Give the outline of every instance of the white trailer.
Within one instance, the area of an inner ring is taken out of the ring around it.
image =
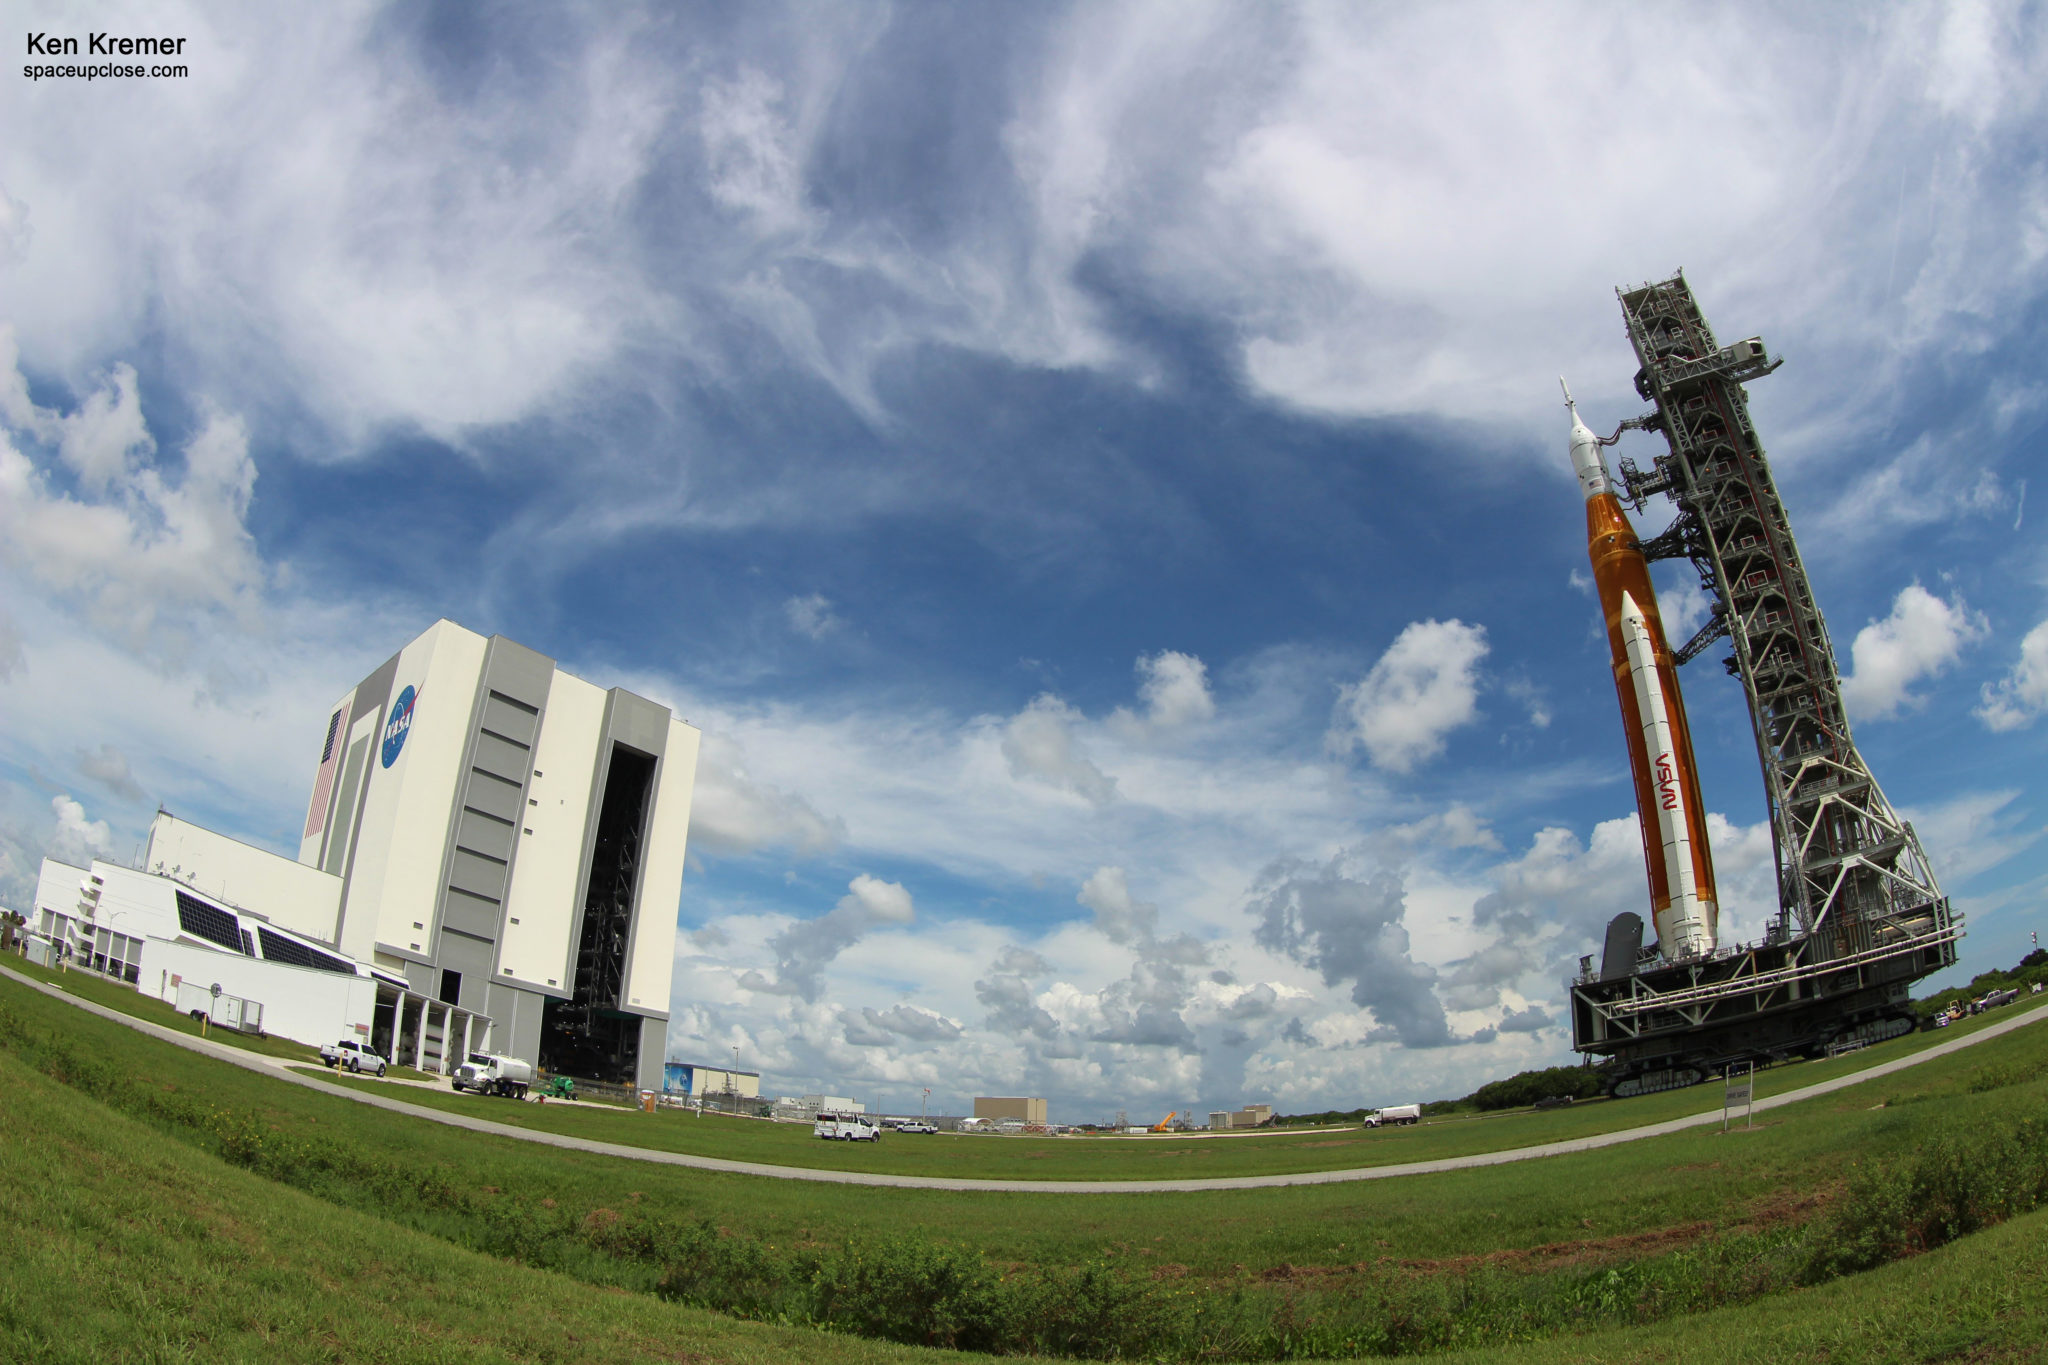
[[[178,986],[177,1010],[196,1019],[207,1019],[213,1025],[250,1033],[261,1033],[264,1008],[261,1003],[222,993],[217,985],[203,986],[187,981]]]

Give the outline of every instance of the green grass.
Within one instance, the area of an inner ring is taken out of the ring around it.
[[[81,1013],[12,983],[0,982],[0,1004],[31,1026],[54,1030],[149,1083],[260,1117],[283,1133],[320,1136],[392,1167],[429,1166],[451,1183],[585,1212],[627,1207],[649,1218],[750,1228],[772,1243],[812,1243],[835,1237],[920,1233],[1015,1264],[1069,1264],[1093,1255],[1136,1266],[1179,1266],[1202,1276],[1257,1275],[1278,1266],[1337,1268],[1383,1259],[1432,1262],[1504,1254],[1552,1259],[1560,1245],[1578,1257],[1626,1254],[1642,1239],[1714,1234],[1805,1217],[1860,1159],[1910,1146],[1923,1117],[1994,1118],[2009,1102],[2044,1096],[2048,1028],[2022,1029],[1956,1058],[1775,1111],[1753,1132],[1702,1129],[1595,1152],[1464,1172],[1331,1186],[1151,1195],[1014,1194],[824,1186],[623,1162],[406,1120],[212,1061]],[[496,1117],[542,1111],[539,1106],[449,1096],[463,1111]],[[849,1157],[849,1146],[799,1138],[803,1157],[820,1165]],[[717,1127],[722,1121],[613,1113],[610,1123]],[[2014,1083],[1972,1091],[1986,1076]],[[1001,1147],[1005,1139],[961,1139]]]
[[[873,1144],[826,1144],[813,1137],[809,1126],[664,1110],[650,1116],[635,1110],[574,1104],[525,1104],[450,1092],[406,1092],[402,1098],[425,1107],[483,1117],[511,1126],[663,1151],[775,1165],[820,1166],[851,1171],[1005,1180],[1150,1180],[1254,1176],[1395,1165],[1571,1140],[1717,1110],[1721,1086],[1712,1083],[1632,1100],[1591,1102],[1549,1111],[1527,1110],[1437,1118],[1412,1127],[1376,1130],[1304,1128],[1246,1137],[1190,1138],[1143,1137],[1057,1138],[888,1134]],[[1833,1060],[1783,1065],[1758,1074],[1755,1093],[1760,1100],[1906,1056],[2015,1016],[2000,1010],[1948,1029],[1919,1033]]]
[[[57,986],[75,998],[194,1037],[204,1037],[213,1042],[268,1056],[319,1063],[318,1049],[282,1037],[244,1034],[231,1029],[208,1026],[203,1033],[200,1022],[176,1010],[172,1005],[95,972],[81,970],[53,971],[21,959],[8,959],[0,964],[22,976]]]
[[[278,1036],[240,1033],[236,1030],[209,1026],[203,1030],[200,1023],[160,999],[138,992],[135,988],[93,972],[74,970],[60,973],[20,959],[0,961],[0,966],[65,990],[70,995],[139,1020],[216,1043],[267,1056],[311,1063],[312,1071],[332,1076],[332,1069],[321,1062],[318,1048]],[[392,1079],[438,1080],[429,1073],[394,1064],[385,1073]]]
[[[1565,1141],[1711,1111],[1718,1103],[1720,1086],[1713,1083],[1626,1101],[1594,1101],[1555,1110],[1446,1115],[1412,1127],[1377,1130],[1304,1128],[1240,1138],[1088,1137],[1057,1138],[890,1134],[873,1144],[827,1144],[812,1137],[809,1126],[664,1110],[649,1116],[636,1109],[588,1102],[533,1104],[406,1087],[394,1096],[425,1107],[479,1116],[513,1126],[657,1150],[776,1165],[822,1166],[853,1171],[1007,1180],[1155,1180],[1268,1175],[1401,1164]],[[1942,1030],[1917,1033],[1832,1060],[1781,1065],[1758,1073],[1755,1091],[1759,1100],[1921,1051],[2015,1016],[2017,1010],[2048,1007],[2024,1000]],[[152,1022],[196,1035],[198,1025],[161,1002],[87,973],[55,974],[32,968],[26,974],[62,984],[75,995]],[[216,1029],[215,1041],[318,1065],[317,1050],[280,1039],[250,1039]],[[393,1067],[390,1077],[429,1079],[409,1068]]]
[[[701,1362],[960,1362],[970,1357],[782,1327],[746,1323],[486,1257],[239,1171],[0,1055],[0,1151],[0,1232],[10,1249],[0,1288],[0,1358],[29,1362],[170,1361]],[[2034,1359],[2048,1326],[2048,1215],[2036,1214],[1877,1272],[1673,1322],[1550,1339],[1441,1358],[1453,1362],[1695,1362],[1993,1361]]]
[[[0,1359],[23,1362],[508,1362],[765,1362],[802,1358],[828,1365],[901,1360],[958,1361],[966,1357],[742,1322],[644,1296],[601,1292],[569,1278],[509,1265],[285,1188],[191,1150],[0,1055],[0,1151],[0,1228],[9,1249],[0,1288]]]

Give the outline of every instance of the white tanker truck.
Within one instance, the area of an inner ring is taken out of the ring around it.
[[[455,1091],[472,1090],[481,1095],[492,1095],[523,1099],[533,1080],[532,1066],[521,1058],[473,1051],[451,1080]]]
[[[1366,1128],[1377,1128],[1381,1126],[1412,1125],[1420,1121],[1422,1107],[1418,1104],[1407,1104],[1382,1108],[1366,1116],[1363,1122]]]

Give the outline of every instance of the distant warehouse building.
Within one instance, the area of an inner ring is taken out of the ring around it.
[[[447,1071],[471,1048],[510,1054],[559,1073],[660,1089],[675,937],[699,734],[664,707],[622,689],[600,689],[504,637],[483,637],[443,619],[415,639],[329,708],[296,863],[159,813],[143,863],[155,891],[124,869],[47,864],[37,900],[44,931],[151,993],[167,989],[172,957],[150,978],[150,942],[179,945],[175,975],[192,975],[191,950],[210,954],[200,973],[253,1000],[291,989],[283,978],[248,967],[246,990],[235,989],[235,959],[377,981],[368,1033],[380,1053]],[[122,895],[132,908],[100,911],[94,881]],[[337,1017],[319,1043],[363,1024]]]
[[[1259,1127],[1268,1124],[1273,1116],[1270,1104],[1251,1104],[1237,1111],[1213,1111],[1209,1117],[1211,1130],[1222,1130]]]
[[[989,1097],[975,1097],[973,1104],[973,1117],[979,1119],[1022,1121],[1027,1124],[1043,1124],[1047,1122],[1047,1100],[1041,1097],[1019,1098]]]
[[[663,1089],[665,1093],[714,1104],[730,1100],[759,1098],[760,1073],[670,1060],[664,1066]]]

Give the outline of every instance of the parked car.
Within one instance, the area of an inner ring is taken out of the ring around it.
[[[932,1134],[938,1131],[935,1125],[919,1120],[906,1120],[893,1125],[896,1131],[904,1133],[913,1133]]]
[[[346,1039],[319,1049],[323,1064],[355,1073],[369,1072],[380,1078],[385,1074],[388,1064],[387,1059],[373,1050],[368,1044]]]

